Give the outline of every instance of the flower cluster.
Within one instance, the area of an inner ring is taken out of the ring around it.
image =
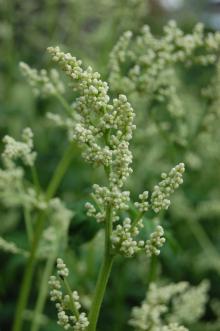
[[[7,207],[12,207],[23,206],[29,210],[36,209],[41,210],[45,210],[48,206],[47,202],[44,195],[39,193],[30,185],[24,185],[24,170],[20,167],[14,167],[12,168],[0,169],[0,182],[1,202]]]
[[[208,281],[203,281],[196,287],[188,287],[186,291],[184,291],[181,295],[174,298],[173,303],[173,315],[168,318],[171,322],[176,320],[176,319],[185,323],[192,324],[196,322],[196,321],[200,319],[204,312],[204,308],[208,299],[208,293],[209,285]]]
[[[118,224],[113,231],[111,238],[112,246],[113,250],[122,255],[126,257],[131,257],[140,251],[144,251],[149,258],[153,255],[159,255],[160,253],[159,247],[160,249],[165,242],[165,238],[163,237],[164,231],[162,227],[158,225],[156,228],[155,232],[151,233],[150,237],[147,241],[137,239],[135,238],[139,235],[140,231],[143,227],[143,223],[142,219],[139,219],[138,222],[132,223],[130,218],[125,218],[122,224]]]
[[[139,195],[140,202],[135,202],[135,207],[137,208],[138,212],[136,219],[125,218],[122,224],[118,224],[113,230],[111,237],[113,251],[117,252],[127,257],[131,257],[139,251],[145,251],[146,255],[149,257],[160,254],[160,249],[165,242],[164,231],[162,227],[158,225],[155,231],[151,234],[149,239],[145,241],[136,239],[140,233],[140,231],[143,226],[142,216],[151,208],[157,213],[162,209],[167,209],[171,203],[168,199],[175,189],[177,189],[182,182],[182,177],[184,170],[184,164],[180,163],[167,174],[163,173],[162,176],[163,180],[158,184],[154,188],[149,202],[149,192],[145,191]],[[95,193],[91,194],[95,202],[95,206],[88,201],[85,206],[87,210],[87,215],[95,218],[99,222],[105,221],[106,217],[106,213],[108,205],[114,206],[112,217],[113,221],[120,221],[120,217],[118,215],[118,211],[123,210],[129,210],[129,192],[111,191],[107,188],[94,185],[94,189]]]
[[[168,87],[169,81],[165,81],[166,76],[172,68],[172,64],[181,63],[188,65],[195,63],[203,65],[207,65],[216,62],[218,51],[220,44],[220,32],[205,34],[203,25],[200,23],[195,26],[192,34],[185,34],[177,25],[175,21],[170,21],[164,28],[164,35],[160,38],[153,36],[148,25],[143,27],[140,34],[133,41],[131,31],[127,32],[121,37],[111,53],[110,60],[110,77],[111,87],[116,90],[138,91],[150,94],[157,92],[163,91],[164,85]],[[126,74],[122,70],[122,66],[126,63],[131,63]],[[171,95],[174,91],[170,91]]]
[[[186,324],[197,321],[203,315],[207,298],[208,285],[206,281],[195,287],[191,287],[187,282],[182,282],[159,287],[152,283],[149,288],[148,292],[145,299],[142,303],[140,307],[133,308],[129,324],[137,331],[183,331],[187,330],[180,324],[185,323]],[[198,292],[198,297],[194,295]],[[181,315],[182,310],[185,312]]]
[[[51,289],[50,293],[51,301],[56,302],[56,306],[58,313],[58,324],[66,330],[83,331],[88,327],[89,323],[85,313],[80,311],[81,306],[79,302],[79,294],[75,291],[71,292],[69,285],[66,278],[68,277],[69,271],[62,259],[58,258],[57,261],[57,271],[58,277],[54,276],[50,276],[49,284]],[[62,286],[61,281],[67,292],[68,293],[64,295],[62,291]]]
[[[185,170],[184,164],[180,163],[169,172],[168,174],[164,173],[163,172],[161,176],[163,180],[157,185],[154,188],[151,197],[151,205],[153,210],[157,213],[161,210],[164,209],[168,209],[170,202],[169,198],[170,196],[174,191],[176,189],[183,183],[183,181],[182,177]]]
[[[216,72],[211,82],[207,87],[202,90],[202,94],[207,100],[210,106],[207,112],[204,117],[203,122],[203,127],[208,131],[214,130],[213,129],[214,125],[217,119],[219,119],[220,115],[220,97],[219,93],[220,83],[220,61],[219,59],[216,65]]]
[[[183,326],[181,326],[176,323],[173,323],[166,326],[163,326],[161,330],[164,331],[188,331],[188,329],[187,329]]]
[[[127,210],[129,207],[130,196],[130,192],[128,191],[120,191],[118,187],[117,186],[113,186],[111,190],[110,189],[106,187],[102,187],[96,184],[93,185],[94,192],[92,193],[92,197],[95,202],[96,207],[92,204],[88,202],[85,205],[85,206],[87,210],[87,215],[91,217],[94,217],[97,221],[98,222],[102,222],[105,220],[107,207],[110,205],[113,207],[113,222],[119,220],[118,215],[117,217],[117,212],[123,210]]]
[[[163,245],[165,243],[164,232],[163,228],[159,225],[157,226],[155,231],[151,233],[150,238],[146,241],[136,239],[140,232],[140,230],[143,226],[142,217],[150,208],[157,213],[162,209],[167,209],[170,204],[169,196],[183,183],[182,176],[185,169],[183,163],[180,163],[169,172],[169,174],[163,173],[161,176],[163,180],[157,185],[154,187],[149,203],[149,192],[145,191],[141,194],[139,196],[140,201],[134,204],[138,211],[137,218],[132,221],[130,218],[126,218],[121,224],[117,225],[112,234],[111,238],[113,250],[128,257],[130,257],[141,250],[144,250],[147,256],[158,255],[160,254],[160,249]],[[86,206],[88,210],[88,216],[92,216],[97,218],[97,212],[95,207],[91,203],[87,203]],[[99,212],[98,218],[106,215],[104,215]],[[95,199],[99,202],[103,205],[103,201]],[[116,218],[118,221],[120,218]]]
[[[93,202],[87,202],[85,206],[87,210],[87,215],[94,218],[99,222],[110,222],[113,224],[110,236],[113,251],[128,257],[132,256],[140,250],[144,250],[149,257],[154,254],[159,255],[159,249],[163,244],[165,240],[163,236],[164,232],[162,227],[158,226],[147,241],[136,239],[139,234],[142,227],[142,216],[151,207],[154,211],[158,211],[163,208],[168,208],[168,199],[170,195],[182,182],[182,175],[184,171],[184,165],[180,164],[170,171],[169,175],[163,174],[163,180],[153,191],[150,202],[148,200],[148,192],[146,191],[139,195],[139,202],[135,203],[138,213],[137,219],[132,220],[128,216],[121,223],[114,226],[114,222],[120,222],[120,214],[123,210],[129,212],[130,202],[130,192],[122,190],[127,178],[132,171],[131,165],[132,159],[132,154],[129,148],[129,143],[132,138],[132,133],[135,128],[134,122],[134,111],[124,95],[119,95],[119,97],[111,102],[108,93],[109,88],[107,83],[102,81],[99,73],[93,71],[91,67],[84,69],[81,62],[74,57],[69,53],[64,53],[57,47],[49,47],[48,50],[51,55],[53,60],[59,64],[66,74],[70,77],[74,89],[79,94],[72,106],[73,114],[61,116],[55,115],[50,115],[57,124],[66,128],[70,139],[75,141],[84,147],[83,155],[86,161],[94,165],[103,165],[108,179],[108,186],[93,185],[93,191],[91,195]],[[131,35],[127,33],[124,43],[127,44]]]
[[[7,169],[0,169],[0,184],[1,200],[5,206],[13,206],[17,204],[18,200],[18,195],[21,189],[23,181],[24,173],[23,169],[21,168],[11,168]]]
[[[135,254],[141,250],[143,250],[145,243],[143,240],[135,240],[135,237],[140,233],[140,229],[144,226],[141,219],[138,221],[136,226],[132,226],[131,219],[129,218],[125,218],[122,225],[118,224],[112,234],[111,238],[112,246],[113,250],[117,251],[118,253],[127,257],[131,257]]]
[[[48,96],[55,95],[56,93],[60,93],[60,94],[64,93],[64,86],[62,82],[56,69],[52,69],[49,73],[45,69],[41,69],[40,71],[33,69],[27,64],[23,62],[20,62],[20,68],[21,72],[25,78],[26,78],[32,89],[34,94],[37,96],[47,97]]]
[[[114,99],[112,104],[110,104],[110,98],[108,94],[108,84],[102,81],[99,73],[93,71],[91,66],[84,70],[80,61],[68,53],[66,54],[60,51],[58,47],[49,47],[48,50],[52,55],[54,61],[58,62],[67,75],[71,78],[74,84],[74,89],[78,91],[80,95],[75,101],[73,105],[73,110],[79,115],[64,119],[60,116],[60,122],[56,116],[56,122],[67,127],[69,138],[85,146],[85,150],[83,154],[84,158],[89,162],[95,165],[101,165],[112,168],[110,179],[112,186],[122,187],[127,177],[131,171],[130,164],[132,160],[132,156],[129,150],[129,141],[132,137],[132,132],[135,127],[133,124],[134,114],[133,110],[127,99],[124,95],[120,95],[118,99]]]
[[[0,238],[0,250],[2,250],[9,253],[16,254],[20,254],[25,256],[29,255],[27,254],[29,253],[24,250],[18,247],[14,242],[10,242],[1,237]]]
[[[159,255],[160,253],[160,249],[163,245],[165,243],[164,232],[163,228],[162,227],[158,225],[156,228],[155,232],[154,232],[150,235],[150,239],[146,241],[145,249],[147,256],[151,257],[153,255]]]
[[[132,39],[132,34],[129,30],[121,37],[113,49],[110,56],[110,76],[109,78],[111,87],[114,91],[122,93],[126,92],[130,96],[137,94],[146,100],[148,108],[160,108],[165,109],[168,113],[168,118],[172,118],[171,126],[174,120],[176,124],[175,128],[178,132],[178,137],[171,138],[176,141],[180,140],[183,145],[188,136],[179,127],[180,123],[178,121],[183,118],[186,119],[184,105],[185,102],[178,91],[184,89],[181,85],[179,70],[177,70],[177,65],[184,69],[195,65],[205,66],[217,64],[220,45],[220,32],[206,34],[203,25],[200,23],[195,26],[191,34],[185,34],[177,25],[175,21],[170,21],[164,28],[164,32],[161,37],[157,37],[152,34],[149,26],[144,26],[139,34]]]
[[[29,166],[33,166],[36,156],[36,152],[33,151],[33,134],[30,128],[27,128],[23,130],[22,135],[22,141],[17,141],[13,138],[10,136],[6,135],[3,139],[5,146],[4,150],[2,154],[2,158],[5,165],[9,168],[13,166],[13,162],[17,160],[17,159],[21,159],[24,163],[24,164]]]
[[[5,206],[12,207],[22,205],[30,209],[34,208],[41,209],[46,209],[45,199],[42,195],[37,193],[34,188],[30,185],[24,184],[24,177],[25,173],[23,168],[21,164],[18,165],[16,161],[22,161],[25,166],[33,167],[36,156],[36,153],[33,149],[33,134],[30,128],[25,128],[22,133],[22,141],[17,141],[12,137],[7,135],[3,138],[4,148],[2,153],[3,167],[0,171],[0,182],[1,200]]]
[[[52,251],[56,251],[63,252],[67,245],[67,233],[69,226],[71,220],[74,214],[71,210],[67,209],[63,202],[58,198],[54,198],[49,200],[47,204],[48,224],[43,233],[41,241],[39,247],[38,253],[40,257],[47,257]]]
[[[149,193],[148,191],[144,191],[143,193],[139,195],[140,202],[139,200],[139,202],[135,202],[135,206],[139,211],[141,213],[147,212],[148,211],[150,206],[148,201]]]

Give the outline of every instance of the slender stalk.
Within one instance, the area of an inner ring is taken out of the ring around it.
[[[32,323],[31,331],[36,331],[39,329],[38,316],[42,313],[45,303],[47,295],[48,283],[49,276],[51,275],[53,266],[57,256],[57,250],[55,249],[53,254],[48,259],[46,264],[41,282],[41,286],[39,290],[39,294],[36,305],[34,313],[34,317]],[[64,155],[55,172],[55,175],[53,179],[48,187],[47,194],[47,198],[49,199],[51,195],[55,191],[59,184],[59,178],[65,174],[66,170],[66,168],[71,160],[72,156],[71,152],[73,148],[73,145],[70,145],[67,149]]]
[[[56,92],[55,97],[56,95],[56,97],[59,101],[67,113],[67,114],[72,115],[73,112],[72,109],[63,97],[59,92]]]
[[[48,281],[52,271],[57,255],[57,244],[54,250],[52,255],[50,255],[46,263],[41,281],[41,285],[39,290],[39,294],[38,296],[33,318],[31,327],[30,331],[35,331],[39,330],[40,324],[38,319],[42,312],[44,307],[47,296],[48,290]]]
[[[74,316],[76,316],[77,319],[79,319],[79,313],[77,309],[74,301],[73,298],[72,290],[71,289],[68,281],[65,277],[63,280],[62,278],[67,294],[69,295],[70,301],[70,307]]]
[[[29,257],[26,265],[21,287],[18,301],[16,309],[14,324],[13,323],[12,331],[20,331],[22,328],[23,320],[23,316],[24,310],[26,306],[29,294],[31,288],[31,284],[33,275],[34,267],[36,259],[36,253],[38,245],[44,226],[44,221],[45,217],[44,213],[42,213],[37,221],[37,225],[32,244],[30,255]]]
[[[46,216],[44,212],[41,213],[36,221],[36,226],[32,243],[30,255],[27,263],[25,269],[20,292],[17,305],[14,322],[12,329],[12,331],[21,331],[23,323],[23,314],[26,307],[29,295],[31,289],[31,285],[36,257],[37,250],[42,233],[44,228],[44,224]],[[72,159],[73,153],[72,154],[73,148],[73,144],[71,144],[66,150],[60,162],[57,167],[53,176],[46,192],[46,199],[48,200],[52,198],[56,191],[65,173],[69,166]]]
[[[46,197],[48,200],[53,197],[54,194],[59,186],[61,181],[65,174],[68,168],[73,157],[74,144],[72,142],[67,148],[63,156],[56,169],[53,177],[48,186],[47,192],[46,193]]]
[[[29,211],[27,207],[25,205],[23,209],[24,211],[24,217],[25,223],[27,234],[29,244],[31,244],[33,237],[33,229],[32,225]]]
[[[93,300],[93,301],[89,316],[89,323],[88,331],[96,331],[96,327],[99,315],[100,310],[107,284],[110,274],[113,262],[113,256],[107,255],[104,258],[103,263],[101,267],[96,286],[95,293]]]
[[[144,212],[139,212],[135,219],[134,220],[131,225],[131,230],[135,227],[144,215]]]
[[[33,166],[31,168],[31,172],[33,181],[35,188],[38,193],[41,191],[41,187],[39,179],[36,168],[37,167]]]
[[[114,257],[111,253],[111,243],[110,241],[112,229],[112,206],[107,209],[106,221],[105,234],[105,250],[103,262],[100,270],[95,290],[94,298],[93,299],[92,304],[89,315],[89,322],[88,331],[96,331],[96,327],[100,311],[101,305],[103,301],[104,296],[107,284],[110,274],[112,267]]]
[[[190,227],[192,232],[199,243],[200,245],[203,249],[208,258],[209,259],[213,259],[213,264],[218,272],[219,274],[220,272],[220,255],[211,241],[207,235],[203,228],[197,220],[193,219],[192,221],[188,219],[188,223]]]
[[[158,257],[156,256],[152,256],[150,260],[150,263],[147,282],[148,286],[153,282],[155,282],[156,278],[157,278],[158,262]]]

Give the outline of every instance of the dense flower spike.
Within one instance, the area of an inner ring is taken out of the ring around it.
[[[108,84],[102,81],[99,74],[93,71],[91,66],[84,70],[81,61],[78,60],[69,53],[65,54],[57,47],[49,47],[48,50],[52,55],[52,59],[59,64],[65,72],[72,80],[74,89],[80,93],[73,106],[73,110],[77,112],[77,116],[60,118],[55,115],[50,115],[56,123],[65,126],[68,130],[70,139],[74,140],[85,147],[84,158],[89,162],[95,165],[103,165],[106,171],[109,181],[109,187],[102,187],[96,184],[93,187],[93,191],[92,196],[94,203],[87,202],[85,206],[87,210],[87,215],[94,218],[99,222],[106,222],[109,206],[111,209],[111,222],[120,221],[120,212],[129,209],[130,197],[130,192],[121,190],[127,178],[132,171],[131,165],[132,159],[132,155],[129,149],[129,142],[132,137],[132,132],[135,127],[133,123],[134,117],[134,111],[124,95],[119,95],[118,99],[114,99],[111,105],[108,93]],[[164,233],[162,227],[158,226],[147,241],[139,240],[134,239],[139,233],[142,226],[142,221],[140,216],[139,219],[133,221],[127,218],[113,230],[111,237],[112,249],[120,254],[130,257],[139,251],[144,249],[148,256],[159,254],[159,249],[163,244],[165,240],[163,236]],[[138,210],[141,217],[150,207],[157,212],[163,208],[167,209],[169,204],[169,196],[182,182],[182,175],[185,166],[181,163],[170,171],[169,175],[163,174],[163,180],[159,185],[155,187],[151,196],[151,202],[148,201],[148,192],[146,191],[139,195],[140,201],[135,203],[135,206]],[[127,33],[123,38],[123,46],[128,45],[131,34]],[[119,51],[119,58],[124,58],[123,50]]]
[[[149,26],[144,26],[138,36],[133,41],[131,31],[126,32],[119,40],[112,52],[110,58],[110,77],[111,87],[118,91],[134,91],[143,92],[151,98],[154,94],[160,97],[169,96],[168,108],[171,113],[175,111],[175,103],[179,104],[173,85],[170,90],[170,80],[167,79],[172,71],[172,65],[178,63],[182,63],[189,66],[193,63],[204,65],[208,65],[216,62],[218,51],[220,44],[220,32],[210,33],[206,35],[204,31],[204,26],[200,23],[195,26],[192,34],[185,34],[177,25],[175,21],[170,21],[164,28],[164,35],[161,37],[154,37],[151,32]],[[122,66],[126,63],[131,63],[126,73],[122,70]]]
[[[62,259],[58,258],[57,261],[57,273],[59,277],[53,276],[50,277],[49,284],[51,289],[50,293],[51,301],[56,302],[56,306],[58,313],[58,324],[65,330],[84,331],[88,327],[89,323],[85,313],[79,311],[81,307],[79,300],[79,294],[75,291],[71,292],[69,285],[67,281],[66,277],[68,277],[69,271]],[[63,294],[62,286],[64,286],[68,294]]]
[[[145,244],[143,240],[139,240],[133,239],[139,234],[140,230],[143,226],[142,220],[139,220],[136,226],[132,226],[132,224],[130,218],[126,218],[123,222],[123,224],[121,225],[117,225],[115,229],[112,234],[111,238],[113,250],[116,250],[118,253],[127,257],[131,257],[135,254],[141,250],[143,250],[144,244]]]
[[[177,324],[178,323],[175,323],[171,324],[167,326],[162,327],[162,331],[188,331],[188,329],[184,327]]]
[[[116,254],[120,254],[126,257],[131,257],[143,250],[148,257],[159,254],[161,248],[165,241],[163,228],[158,225],[155,232],[151,233],[148,240],[140,240],[138,236],[143,225],[142,216],[151,208],[157,212],[163,208],[168,208],[168,198],[182,182],[182,176],[185,166],[181,163],[171,170],[169,174],[162,174],[163,181],[156,186],[148,200],[149,193],[146,191],[139,195],[139,202],[134,203],[137,210],[137,218],[122,217],[122,212],[129,213],[130,205],[130,192],[122,189],[131,172],[132,154],[129,148],[129,142],[132,138],[132,133],[135,128],[134,122],[134,112],[126,97],[122,94],[111,102],[108,92],[109,87],[107,83],[102,81],[99,73],[93,71],[91,67],[84,69],[81,62],[69,53],[65,54],[57,47],[49,47],[48,50],[54,61],[58,63],[66,74],[70,77],[74,90],[79,93],[72,107],[72,114],[61,116],[50,114],[50,118],[58,125],[67,129],[70,141],[75,141],[84,147],[83,156],[87,162],[97,166],[102,164],[108,180],[108,186],[93,185],[92,201],[85,204],[88,216],[93,217],[99,222],[103,222],[105,227],[105,258],[110,260]],[[54,291],[52,295],[53,300],[58,300],[58,323],[64,327],[69,329],[70,319],[63,305],[62,293]],[[95,330],[96,316],[96,307],[100,298],[97,291],[90,313],[92,324],[92,330]],[[63,280],[68,276],[68,271],[62,260],[58,260],[58,273]],[[126,45],[131,34],[127,34],[124,41]],[[77,314],[73,316],[77,318]]]
[[[151,196],[151,202],[152,208],[157,214],[160,210],[164,209],[168,209],[170,202],[169,198],[172,193],[183,183],[183,181],[182,177],[185,170],[185,167],[183,163],[180,163],[169,172],[169,174],[164,173],[163,172],[161,176],[163,180],[157,185],[155,186]]]
[[[14,242],[10,242],[1,237],[0,238],[0,250],[2,250],[9,253],[16,254],[20,254],[26,256],[28,256],[28,252],[18,247]]]
[[[189,323],[191,317],[193,317],[195,312],[195,316],[194,321],[198,321],[204,312],[207,299],[207,294],[208,286],[207,282],[202,282],[199,286],[195,287],[190,286],[187,282],[181,282],[176,284],[172,284],[160,287],[153,283],[150,286],[145,299],[142,303],[140,307],[133,308],[129,324],[137,331],[186,331],[185,327],[181,326],[182,323]],[[197,292],[199,293],[198,298],[193,295]],[[181,311],[186,312],[181,316]],[[187,296],[187,300],[183,299]],[[199,309],[199,314],[196,313]]]
[[[23,62],[20,62],[20,69],[22,73],[27,80],[31,87],[35,95],[38,96],[46,97],[51,95],[55,95],[56,93],[60,93],[60,94],[64,93],[64,86],[62,82],[59,77],[59,75],[56,69],[52,69],[49,73],[44,69],[37,71],[36,69],[32,69],[29,65]]]
[[[85,160],[95,165],[101,165],[112,168],[110,179],[112,186],[122,187],[127,177],[131,172],[130,165],[132,161],[132,156],[129,150],[129,141],[132,137],[132,132],[135,127],[133,123],[134,115],[133,109],[124,95],[120,95],[118,99],[114,99],[112,104],[110,104],[110,98],[108,95],[108,84],[102,81],[99,73],[93,71],[91,66],[84,70],[82,67],[82,63],[70,54],[61,52],[58,47],[49,47],[48,50],[52,55],[53,60],[58,62],[67,75],[72,79],[75,88],[80,94],[73,105],[73,109],[78,113],[78,117],[75,116],[67,118],[56,118],[56,123],[67,128],[70,139],[84,145],[87,148],[83,154]]]
[[[32,331],[50,328],[50,322],[44,314],[44,308],[47,298],[47,284],[56,260],[56,276],[51,276],[49,283],[51,290],[50,295],[57,311],[58,326],[65,330],[94,331],[98,329],[127,329],[114,317],[127,311],[126,306],[119,310],[124,294],[135,301],[143,289],[134,292],[126,286],[141,279],[148,286],[147,295],[141,306],[133,308],[129,329],[133,327],[137,331],[178,331],[219,329],[220,314],[219,301],[215,324],[211,325],[212,314],[203,315],[207,297],[208,283],[202,282],[197,288],[185,283],[163,285],[170,277],[179,278],[181,268],[184,275],[190,271],[188,262],[197,256],[199,250],[196,244],[187,241],[189,228],[204,250],[193,265],[193,278],[202,277],[197,268],[212,268],[220,272],[219,255],[212,243],[217,242],[216,220],[220,214],[218,182],[215,170],[219,168],[220,159],[217,147],[219,134],[211,137],[215,128],[219,128],[220,108],[220,32],[211,33],[201,24],[197,24],[191,33],[184,33],[173,20],[167,24],[160,36],[154,36],[147,25],[139,32],[139,25],[147,21],[145,7],[148,2],[154,18],[153,28],[159,33],[161,22],[157,23],[157,15],[162,7],[175,7],[174,1],[181,6],[183,0],[172,1],[160,0],[108,0],[80,1],[76,0],[38,2],[31,0],[28,6],[7,6],[0,0],[0,7],[9,19],[18,10],[17,18],[0,23],[0,38],[3,42],[5,51],[2,79],[7,83],[3,89],[6,103],[1,115],[3,131],[17,132],[23,116],[22,108],[33,110],[25,120],[34,121],[34,131],[39,134],[37,145],[46,154],[51,146],[57,149],[39,158],[37,165],[32,132],[29,128],[25,129],[20,140],[7,136],[3,138],[2,153],[3,164],[0,170],[0,199],[3,220],[0,230],[4,238],[0,237],[0,250],[14,254],[21,254],[23,260],[27,259],[15,314],[13,331],[20,331],[27,327]],[[29,13],[38,15],[29,34],[24,39],[35,46],[31,58],[46,62],[38,53],[38,47],[46,44],[47,34],[56,41],[57,30],[61,41],[74,42],[74,47],[83,40],[84,49],[95,55],[90,46],[91,37],[97,47],[105,39],[94,68],[100,68],[106,78],[108,74],[102,66],[113,41],[124,27],[135,30],[125,32],[110,54],[110,74],[106,82],[102,80],[101,75],[70,54],[62,52],[59,47],[49,47],[48,52],[70,81],[69,104],[63,96],[65,89],[57,70],[35,70],[24,63],[20,63],[21,72],[26,79],[35,95],[50,100],[34,100],[26,94],[27,90],[17,79],[14,66],[24,49],[15,50],[21,38],[16,30],[17,22],[29,26],[24,19]],[[106,314],[113,317],[110,325],[105,325],[105,313],[97,326],[112,266],[118,254],[119,261],[140,254],[139,260],[128,263],[125,280],[122,273],[113,277],[112,283],[116,284],[116,297],[110,295],[108,304],[112,309]],[[59,111],[47,115],[52,122],[66,131],[70,143],[63,154],[64,141],[57,130],[45,141],[45,134],[41,134],[48,123],[42,120],[45,109]],[[181,158],[191,170],[183,191],[176,194],[173,208],[167,213],[174,191],[183,183],[184,163],[172,163]],[[190,254],[185,254],[179,259],[177,269],[170,256],[169,251],[177,252],[178,246],[190,248]],[[163,256],[171,273],[167,273],[157,259],[166,237],[170,246]],[[101,167],[92,176],[86,167],[79,165],[78,155],[81,151],[85,161],[94,167]],[[68,230],[73,214],[55,194],[59,194],[76,210],[77,219]],[[68,277],[80,287],[86,285],[88,292],[79,297],[78,292],[71,290]],[[35,268],[39,262],[42,271],[36,289],[32,288],[35,278]],[[171,228],[166,231],[167,224],[162,222],[166,218],[175,219],[176,238]],[[23,239],[26,229],[26,251],[10,241],[14,237],[17,244]],[[56,257],[65,255],[72,260],[72,271],[68,269],[63,260]],[[88,202],[84,203],[90,178],[94,182]],[[28,311],[28,302],[33,302],[30,292],[37,294],[36,306]],[[206,233],[202,227],[202,222],[209,218],[213,224]],[[7,125],[8,110],[18,122]],[[161,174],[162,179],[157,180],[158,173],[173,166],[172,170]],[[98,222],[90,224],[83,212]],[[34,28],[41,27],[44,21],[43,36]],[[205,15],[207,22],[212,20],[209,12]],[[135,124],[140,128],[133,137]],[[77,22],[76,29],[71,29],[72,22]],[[185,226],[184,220],[189,220],[189,227]],[[134,169],[136,175],[128,179]],[[77,254],[69,251],[77,247]],[[12,303],[6,301],[5,310]],[[88,309],[88,317],[81,307]],[[97,272],[97,281],[94,287],[94,278]],[[199,174],[208,163],[203,175]],[[60,155],[62,159],[53,167]],[[137,109],[137,119],[132,107]],[[86,205],[84,212],[81,202]],[[184,30],[190,27],[184,24]],[[48,16],[47,7],[51,10]]]
[[[24,163],[24,164],[29,166],[33,166],[36,156],[36,152],[33,152],[33,134],[30,128],[27,128],[23,130],[22,135],[22,142],[16,140],[8,135],[3,138],[3,141],[5,145],[5,148],[2,154],[2,156],[4,163],[7,167],[9,167],[13,166],[14,161],[15,161],[20,158]]]
[[[215,75],[212,79],[211,84],[210,84],[205,88],[202,91],[203,96],[206,98],[210,105],[208,111],[205,115],[202,123],[204,128],[208,131],[212,132],[214,124],[219,118],[220,116],[220,97],[219,93],[220,83],[220,61],[218,58],[218,61],[216,65],[216,71]]]
[[[54,198],[49,201],[46,205],[48,215],[49,223],[43,232],[41,241],[38,253],[40,257],[46,257],[54,251],[57,250],[61,251],[65,249],[68,243],[67,234],[70,222],[74,214],[71,210],[67,209],[63,202],[58,198]]]
[[[147,256],[151,257],[153,255],[158,255],[160,254],[160,250],[159,250],[163,245],[165,243],[164,232],[163,228],[161,226],[157,226],[156,230],[150,235],[150,239],[146,241],[145,249]]]
[[[2,155],[3,167],[0,171],[0,183],[1,201],[4,205],[8,207],[23,206],[29,210],[36,209],[44,210],[47,206],[44,195],[38,193],[32,185],[28,185],[25,182],[25,171],[21,164],[17,165],[17,161],[22,161],[25,166],[33,167],[36,157],[36,152],[32,150],[34,146],[33,141],[33,134],[30,128],[25,128],[22,133],[22,141],[18,141],[10,136],[6,135],[3,139],[4,147]]]
[[[139,195],[140,202],[135,202],[135,206],[139,211],[139,212],[143,213],[148,211],[150,206],[149,202],[148,201],[149,192],[148,191],[144,191],[143,193]]]
[[[12,206],[16,205],[19,199],[18,198],[18,193],[19,193],[23,183],[24,176],[24,172],[22,168],[11,168],[7,169],[0,169],[0,185],[1,199],[4,205],[8,206]]]
[[[170,316],[169,321],[175,321],[175,318],[184,323],[190,324],[194,323],[201,318],[204,312],[204,308],[208,299],[209,282],[205,280],[195,287],[191,286],[179,296],[175,297],[173,301],[173,315],[176,317]]]
[[[118,93],[127,93],[132,101],[137,102],[138,99],[145,102],[145,120],[139,124],[148,123],[149,116],[154,123],[160,136],[166,139],[167,143],[174,143],[183,146],[190,144],[191,129],[188,122],[188,111],[187,100],[183,94],[184,84],[182,73],[192,68],[204,67],[211,66],[212,68],[218,63],[220,44],[220,32],[207,33],[201,23],[196,24],[191,34],[185,33],[180,29],[174,21],[170,21],[164,28],[163,36],[154,36],[151,32],[149,26],[144,26],[141,30],[139,34],[132,37],[132,33],[129,31],[122,36],[114,47],[110,56],[110,64],[109,77],[111,89]],[[213,119],[216,118],[218,98],[209,97],[213,105],[207,113],[202,124],[202,130],[207,127],[213,130]],[[148,130],[143,130],[142,135],[146,137]],[[217,95],[218,91],[216,84],[216,88],[214,94]]]
[[[149,258],[153,255],[160,255],[160,249],[165,242],[165,238],[163,237],[164,231],[162,227],[158,225],[155,231],[150,235],[150,239],[146,240],[147,241],[141,240],[136,239],[140,232],[141,228],[143,228],[143,222],[141,218],[134,226],[129,218],[125,218],[122,225],[117,225],[111,236],[113,251],[119,252],[118,253],[127,257],[131,257],[140,251],[144,251]]]

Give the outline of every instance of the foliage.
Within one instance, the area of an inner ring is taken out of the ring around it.
[[[219,330],[219,275],[220,271],[219,252],[219,161],[219,63],[220,33],[207,31],[201,22],[193,27],[188,22],[181,28],[172,20],[163,27],[154,15],[156,6],[153,1],[138,0],[120,1],[97,0],[87,1],[63,0],[59,2],[49,0],[44,2],[13,3],[0,1],[0,38],[2,43],[1,72],[0,76],[1,134],[0,202],[1,206],[0,246],[2,263],[0,298],[0,325],[3,329],[41,331],[66,329],[73,330],[107,330],[192,331]],[[52,68],[46,48],[57,68]],[[49,300],[49,294],[56,307]],[[61,47],[50,47],[57,44]]]

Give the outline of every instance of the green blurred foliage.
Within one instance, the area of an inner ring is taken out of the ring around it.
[[[160,258],[147,261],[144,256],[129,260],[118,258],[114,266],[104,303],[99,325],[100,330],[111,331],[127,331],[131,329],[127,324],[132,306],[138,305],[143,298],[150,281],[173,282],[184,280],[196,285],[203,279],[210,279],[210,300],[203,323],[190,327],[191,331],[219,330],[219,323],[210,303],[220,296],[219,276],[220,272],[219,261],[220,252],[216,257],[206,240],[206,235],[219,253],[220,215],[220,194],[219,121],[213,124],[212,134],[204,132],[192,142],[189,150],[185,150],[178,142],[170,144],[159,131],[147,110],[146,101],[138,96],[130,97],[142,130],[137,131],[132,148],[134,155],[134,173],[128,185],[135,197],[142,191],[153,186],[158,180],[160,173],[180,161],[186,162],[187,171],[183,188],[173,196],[171,208],[161,218],[166,231],[167,241]],[[29,126],[33,129],[35,136],[35,147],[38,153],[37,166],[42,187],[46,187],[67,143],[65,133],[51,127],[49,121],[45,119],[45,112],[61,112],[60,105],[52,98],[47,99],[35,98],[26,82],[22,78],[18,68],[19,61],[24,61],[37,68],[49,68],[50,66],[45,50],[47,46],[58,44],[102,73],[104,79],[108,79],[109,73],[108,63],[110,51],[122,33],[128,29],[137,33],[143,24],[149,23],[154,31],[160,33],[162,25],[169,15],[161,10],[156,11],[153,1],[139,0],[134,1],[116,0],[43,0],[9,1],[0,0],[0,42],[1,46],[0,67],[0,138],[7,134],[18,137],[23,127]],[[103,238],[99,225],[85,216],[84,204],[88,199],[92,184],[103,180],[103,174],[98,170],[92,169],[81,159],[80,150],[76,148],[71,166],[67,173],[57,194],[75,214],[69,229],[69,245],[65,252],[65,260],[70,270],[71,278],[71,285],[80,291],[84,307],[89,307],[101,258]],[[0,280],[0,330],[10,330],[25,262],[23,257],[0,252],[1,265]],[[215,75],[214,68],[178,70],[177,81],[178,93],[183,101],[187,126],[193,131],[198,119],[206,106],[200,95],[200,89],[210,83],[210,77]],[[0,211],[1,218],[0,235],[24,248],[28,247],[22,211],[18,208],[11,210],[2,205]],[[29,330],[28,323],[38,292],[44,261],[37,265],[26,319],[25,330]],[[57,330],[55,309],[48,300],[42,320],[42,331]],[[185,30],[189,31],[196,18],[174,13],[173,16],[179,20]],[[159,118],[164,112],[164,105],[154,104],[151,108],[161,122],[169,119]],[[74,98],[70,88],[66,96],[70,103]],[[172,132],[177,138],[177,127],[174,122]],[[146,218],[146,233],[150,232],[149,220]],[[199,233],[202,226],[203,233]]]

